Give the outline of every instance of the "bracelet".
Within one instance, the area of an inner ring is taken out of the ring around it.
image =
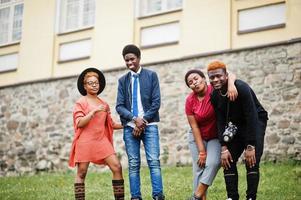
[[[227,152],[229,152],[228,149],[225,150],[220,153],[223,154]]]
[[[207,153],[205,152],[200,152],[199,155],[199,159],[206,159],[207,155]]]

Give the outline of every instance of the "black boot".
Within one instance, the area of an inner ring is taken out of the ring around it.
[[[112,180],[113,191],[115,199],[116,200],[124,200],[124,180],[122,179],[120,180]]]
[[[85,183],[74,183],[74,184],[75,200],[85,200]]]

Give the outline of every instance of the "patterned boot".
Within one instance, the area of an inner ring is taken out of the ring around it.
[[[74,184],[75,200],[85,200],[85,183],[74,183]]]
[[[120,180],[112,180],[113,191],[115,199],[116,200],[124,200],[124,180],[122,179]]]

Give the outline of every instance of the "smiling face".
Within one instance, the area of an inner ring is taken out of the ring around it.
[[[196,93],[203,93],[205,92],[207,87],[206,83],[205,78],[201,77],[199,74],[195,73],[191,73],[187,78],[187,83],[190,89],[194,91]]]
[[[138,58],[135,54],[131,53],[129,53],[125,55],[124,58],[125,63],[128,69],[129,69],[134,72],[137,72],[139,70],[140,64],[140,58]]]
[[[93,76],[91,76],[87,78],[84,83],[84,87],[87,92],[87,94],[93,95],[97,95],[98,92],[100,87],[99,85],[99,81],[97,77]]]
[[[219,90],[227,87],[228,76],[225,70],[220,68],[221,69],[217,69],[208,71],[208,74],[209,80],[211,84],[214,88],[214,89]]]

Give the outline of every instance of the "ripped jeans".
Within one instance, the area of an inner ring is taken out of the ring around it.
[[[130,192],[132,198],[142,198],[141,196],[140,167],[141,163],[140,152],[140,145],[143,141],[147,162],[150,172],[151,181],[152,187],[152,196],[154,197],[163,195],[163,188],[161,171],[159,158],[160,154],[159,136],[158,127],[157,125],[150,125],[145,128],[144,132],[140,138],[135,138],[132,133],[134,128],[128,126],[124,127],[124,134],[123,138],[125,143],[126,151],[128,158],[129,170]]]
[[[228,169],[224,169],[224,176],[228,198],[230,198],[233,200],[239,200],[238,185],[238,174],[236,165],[239,158],[244,151],[244,147],[245,148],[243,139],[237,135],[227,146],[230,153],[234,161],[229,163],[232,165]],[[263,152],[264,140],[265,132],[267,121],[259,120],[258,128],[260,130],[256,136],[255,154],[256,160],[256,165],[251,168],[246,165],[247,186],[246,197],[248,199],[256,200],[257,192],[259,181],[260,176],[259,169],[260,160]]]

